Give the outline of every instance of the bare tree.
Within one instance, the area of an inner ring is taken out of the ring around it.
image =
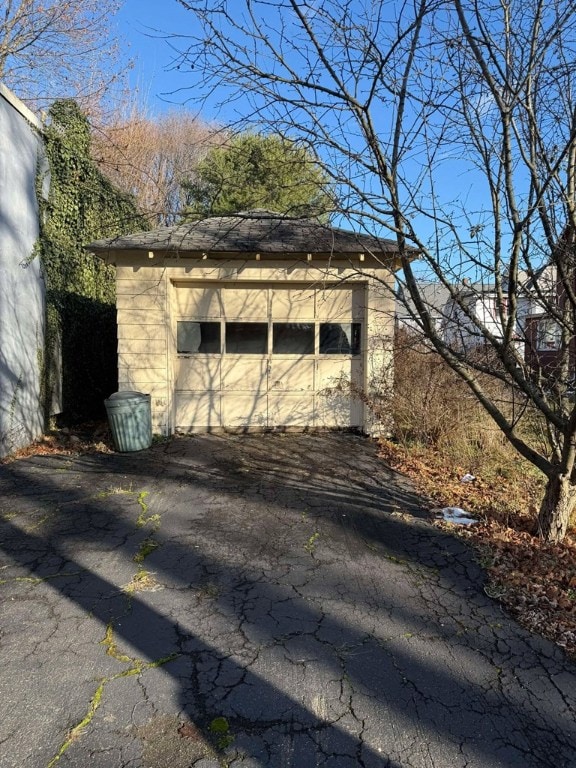
[[[576,2],[569,0],[408,0],[399,4],[378,0],[219,0],[177,0],[192,13],[191,35],[180,39],[181,69],[191,69],[189,86],[212,100],[219,93],[224,106],[232,101],[245,126],[254,122],[310,144],[339,189],[342,215],[369,231],[396,236],[403,268],[398,277],[414,323],[462,379],[515,448],[549,478],[539,517],[541,536],[554,542],[564,538],[576,501],[576,409],[570,381],[574,374],[576,298],[575,266],[576,198]],[[544,420],[549,434],[549,451],[533,445],[516,408],[511,413],[483,386],[487,376],[508,386],[524,407]],[[451,312],[445,323],[435,323],[418,287],[423,278],[441,283],[450,294]],[[532,326],[523,315],[539,315],[551,326],[556,346],[554,359],[539,358]],[[475,291],[480,298],[489,285],[492,305],[486,313],[466,296]],[[552,288],[542,284],[542,270],[553,271]],[[461,324],[462,333],[444,333],[448,322]],[[414,262],[409,247],[418,249],[421,257]]]
[[[40,107],[60,98],[77,98],[85,108],[100,102],[103,94],[126,67],[111,24],[120,4],[119,0],[5,0],[0,5],[0,78],[21,97]]]
[[[95,132],[93,146],[94,156],[101,169],[119,189],[134,195],[140,210],[153,225],[175,223],[186,201],[182,184],[194,179],[197,165],[211,148],[218,146],[225,140],[227,134],[215,125],[204,122],[190,112],[176,111],[157,117],[150,116],[142,107],[132,106],[126,114],[115,114]]]

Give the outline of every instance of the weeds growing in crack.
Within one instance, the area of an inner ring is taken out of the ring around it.
[[[217,748],[223,750],[229,748],[234,741],[234,737],[230,732],[230,727],[228,721],[225,717],[219,716],[212,720],[209,726],[210,733],[214,736]]]
[[[2,585],[11,582],[22,582],[35,585],[41,583],[58,578],[62,578],[79,575],[84,571],[75,571],[71,572],[66,572],[48,575],[43,577],[25,576],[21,576],[4,579],[0,579],[0,585]]]
[[[140,527],[151,524],[155,530],[159,527],[160,521],[160,514],[147,515],[149,507],[147,500],[149,493],[148,491],[134,491],[131,482],[128,488],[116,487],[98,493],[92,498],[99,499],[105,499],[115,495],[123,495],[134,496],[141,510],[137,519],[136,524]]]
[[[174,653],[153,662],[146,662],[140,659],[123,654],[119,651],[114,638],[114,629],[113,622],[109,622],[106,628],[105,636],[100,642],[106,649],[106,654],[123,663],[127,663],[132,665],[131,670],[114,675],[110,680],[126,675],[128,671],[137,673],[141,671],[163,665],[169,661],[174,659],[180,654]]]
[[[111,682],[126,677],[137,675],[147,670],[162,666],[178,657],[178,653],[171,654],[151,662],[146,662],[140,659],[131,657],[119,651],[114,638],[113,623],[109,622],[106,628],[105,636],[100,642],[106,649],[108,655],[120,662],[131,665],[126,669],[109,677],[100,679],[98,686],[89,704],[86,714],[70,731],[56,754],[47,765],[47,768],[52,768],[70,747],[83,733],[93,719],[101,703],[106,686]]]
[[[149,495],[147,491],[138,492],[137,501],[141,509],[141,511],[137,520],[137,526],[142,527],[151,522],[159,523],[160,519],[160,516],[156,514],[148,517],[147,514],[149,506],[146,500]]]
[[[118,651],[113,632],[113,623],[109,622],[106,628],[105,636],[100,642],[106,649],[106,654],[119,661],[125,663],[131,663],[135,660],[126,655],[122,654]]]
[[[399,565],[406,565],[406,560],[404,560],[393,555],[389,554],[383,554],[383,557],[390,562]]]
[[[70,730],[67,737],[54,757],[48,763],[47,768],[51,768],[55,765],[74,742],[81,736],[85,729],[91,722],[97,710],[100,705],[106,683],[110,681],[107,679],[102,679],[99,684],[94,695],[90,701],[88,710],[84,718]]]
[[[139,591],[154,591],[161,588],[151,572],[144,568],[143,564],[147,557],[161,545],[151,537],[148,537],[141,543],[137,553],[133,556],[133,561],[138,564],[138,569],[131,582],[123,587],[123,591],[129,594]],[[160,518],[157,514],[158,521],[159,523]]]
[[[159,544],[153,539],[149,537],[142,542],[136,555],[134,556],[133,561],[138,564],[142,564],[146,558],[150,554],[159,547]]]
[[[316,548],[316,543],[320,536],[320,532],[316,531],[309,537],[308,541],[304,544],[304,548],[309,554],[313,554]]]
[[[220,591],[219,586],[211,582],[209,582],[195,590],[196,596],[201,599],[217,599],[220,595]]]
[[[125,593],[130,594],[141,591],[159,591],[162,587],[155,578],[153,573],[146,570],[140,565],[137,572],[134,575],[129,583],[123,586],[122,589]]]

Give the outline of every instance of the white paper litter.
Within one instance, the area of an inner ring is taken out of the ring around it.
[[[443,519],[444,521],[459,525],[470,525],[475,524],[479,521],[470,516],[465,510],[457,507],[446,507],[446,508],[434,510],[437,519]]]
[[[472,482],[476,480],[475,476],[469,473],[467,473],[461,478],[460,482],[464,483],[468,483]]]

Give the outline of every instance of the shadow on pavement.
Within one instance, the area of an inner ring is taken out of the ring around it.
[[[142,668],[143,724],[123,733],[123,744],[136,740],[147,755],[146,725],[162,714],[162,702],[148,706],[155,693],[146,676],[171,675],[178,691],[177,723],[174,739],[186,740],[185,722],[193,724],[212,753],[234,765],[306,768],[319,765],[403,768],[426,766],[570,766],[575,753],[574,699],[567,692],[576,681],[574,670],[556,649],[515,627],[481,592],[481,574],[463,543],[427,525],[416,494],[376,459],[370,442],[348,436],[197,439],[179,440],[137,456],[94,456],[72,459],[40,458],[0,467],[0,489],[4,489],[2,547],[9,560],[17,564],[102,625],[102,638],[108,626],[124,656],[150,663],[178,654],[160,667]],[[118,575],[136,571],[135,557],[153,540],[143,562],[159,589],[126,592]],[[167,746],[154,767],[200,764],[209,752],[182,751],[182,744]],[[90,731],[62,754],[62,764],[82,766],[83,751],[99,741]],[[223,717],[230,730],[215,736],[212,724]],[[6,581],[2,588],[14,590],[14,600],[23,582]],[[51,579],[60,572],[76,575]]]

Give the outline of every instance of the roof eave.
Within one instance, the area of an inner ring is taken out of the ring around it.
[[[208,261],[278,261],[311,263],[315,261],[352,263],[364,266],[387,268],[395,271],[401,267],[401,260],[399,254],[393,251],[385,251],[374,253],[358,250],[347,252],[308,251],[225,251],[194,251],[172,248],[150,248],[139,247],[131,248],[107,246],[106,247],[89,245],[85,249],[109,264],[115,265],[119,257],[140,258],[147,253],[150,262],[164,260],[194,260],[199,262]],[[418,258],[418,253],[408,256],[411,261]]]

